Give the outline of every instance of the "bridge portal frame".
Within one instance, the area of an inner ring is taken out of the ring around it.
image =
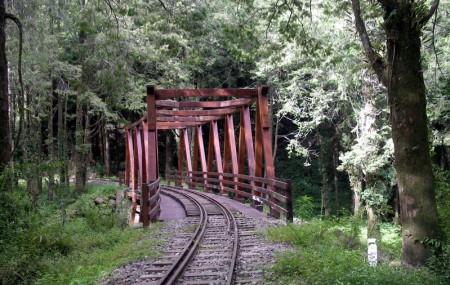
[[[136,213],[137,203],[141,203],[140,220],[145,226],[158,219],[160,211],[158,156],[158,131],[178,130],[179,136],[178,171],[185,170],[188,174],[187,185],[194,185],[192,174],[200,168],[204,179],[205,192],[211,190],[207,182],[208,173],[218,172],[219,193],[227,196],[229,191],[225,189],[222,182],[224,173],[232,174],[233,184],[235,198],[241,198],[240,183],[243,176],[262,177],[276,181],[272,152],[271,125],[268,102],[268,86],[264,85],[254,89],[164,89],[158,90],[153,86],[147,86],[147,113],[139,120],[126,127],[126,155],[125,184],[132,188],[132,223]],[[256,190],[263,186],[276,194],[268,196],[268,204],[278,206],[278,200],[274,198],[279,190],[271,183],[264,185],[257,179],[249,178],[252,205],[261,208],[264,200],[259,198],[263,192]],[[206,150],[203,137],[203,126],[209,126],[209,138]],[[221,142],[218,127],[218,121],[223,121],[223,155],[221,149]],[[234,122],[236,113],[239,113],[239,133],[236,141]],[[251,107],[256,104],[254,131],[252,130]],[[279,217],[279,211],[270,206],[270,216]],[[188,130],[191,130],[194,145],[191,149]],[[292,209],[287,209],[287,218],[292,219]],[[292,208],[291,200],[286,208]],[[181,178],[175,183],[181,185]],[[187,101],[188,97],[196,100]],[[139,201],[150,201],[145,203]]]

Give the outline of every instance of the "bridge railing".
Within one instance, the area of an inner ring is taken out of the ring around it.
[[[166,181],[168,184],[173,183],[177,186],[183,186],[184,183],[189,189],[202,189],[208,192],[214,189],[220,192],[220,194],[242,201],[250,201],[255,208],[262,210],[264,204],[270,209],[270,215],[276,218],[283,218],[288,221],[292,221],[293,217],[292,198],[291,184],[289,179],[285,182],[277,180],[238,174],[195,171],[189,171],[169,170],[166,174]]]
[[[140,205],[140,212],[139,219],[144,225],[148,225],[149,221],[155,221],[158,219],[160,212],[161,197],[160,196],[160,183],[161,179],[159,177],[157,180],[149,184],[143,183],[141,185],[138,189],[132,190],[128,192],[128,196],[132,201],[132,209],[130,222],[133,223],[137,212],[137,206]],[[147,200],[147,203],[143,202]]]
[[[132,200],[132,207],[130,221],[131,225],[135,222],[137,211],[137,206],[140,205],[139,221],[143,223],[144,227],[148,226],[150,221],[157,221],[160,211],[160,202],[159,191],[160,179],[155,174],[157,171],[155,165],[158,165],[151,159],[155,157],[155,148],[148,147],[151,140],[151,134],[148,123],[140,120],[130,125],[125,127],[126,135],[125,141],[126,147],[125,180],[124,183],[131,189],[128,195]],[[152,138],[155,138],[154,133]]]

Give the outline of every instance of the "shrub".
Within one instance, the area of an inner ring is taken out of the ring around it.
[[[408,269],[396,266],[400,262],[392,262],[392,256],[398,256],[383,253],[384,248],[396,248],[398,253],[400,250],[398,240],[400,240],[398,228],[390,226],[383,226],[382,230],[389,238],[379,241],[379,263],[377,267],[370,267],[367,262],[365,241],[361,230],[363,226],[361,222],[352,218],[346,218],[333,221],[329,220],[325,221],[314,219],[300,227],[290,224],[284,227],[270,228],[266,231],[269,239],[290,243],[295,247],[294,251],[278,255],[274,266],[267,274],[267,284],[404,284],[448,284],[442,273],[436,274],[427,269]]]

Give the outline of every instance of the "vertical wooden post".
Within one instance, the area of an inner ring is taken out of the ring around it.
[[[133,130],[131,130],[131,134],[133,149],[133,165],[131,165],[132,169],[133,169],[132,174],[133,175],[132,178],[133,190],[137,190],[138,189],[139,177],[139,159],[137,150],[137,146],[136,133],[135,131],[133,136]]]
[[[130,185],[130,177],[131,169],[130,164],[131,166],[130,159],[131,161],[130,152],[129,137],[130,135],[128,130],[126,130],[125,135],[126,156],[125,171],[125,184],[128,188]]]
[[[257,122],[260,122],[257,125],[257,130],[256,130],[259,135],[257,138],[259,142],[259,144],[257,148],[259,152],[263,152],[264,156],[265,168],[265,174],[267,178],[271,179],[275,179],[274,165],[272,153],[272,143],[270,129],[270,118],[268,108],[268,86],[262,86],[258,88],[257,111]],[[262,155],[258,152],[259,158],[257,161],[257,172],[262,171]],[[279,217],[279,213],[272,209],[270,211],[271,215],[277,218]],[[268,199],[274,203],[277,203],[278,200],[274,199],[271,194]],[[268,185],[269,194],[275,190],[273,186]]]
[[[226,116],[225,121],[225,139],[224,146],[225,144],[224,150],[224,164],[223,171],[228,172],[228,159],[227,155],[231,157],[231,162],[232,172],[234,175],[238,175],[238,165],[236,145],[236,141],[235,137],[234,130],[233,116],[231,114]],[[234,185],[235,194],[237,194],[237,185]],[[237,182],[237,177],[234,177],[232,181]]]
[[[193,187],[192,182],[192,163],[190,149],[189,141],[188,130],[187,129],[183,129],[182,132],[182,141],[184,149],[184,153],[186,157],[186,170],[188,171],[189,183],[190,186],[188,187],[192,188]]]
[[[128,187],[131,178],[131,186],[132,196],[131,194],[132,202],[132,207],[131,211],[130,224],[134,224],[134,223],[137,207],[136,187],[137,183],[135,173],[135,158],[134,143],[132,130],[130,129],[131,130],[127,130],[127,143],[129,156],[128,175]]]
[[[203,177],[204,181],[203,181],[205,192],[207,188],[207,176],[206,172],[208,171],[205,153],[202,130],[201,125],[195,127],[194,152],[194,170],[197,171],[198,169],[198,155],[200,155],[200,159],[201,171],[204,172]]]
[[[158,141],[156,121],[156,97],[155,88],[152,86],[147,86],[147,115],[148,137],[148,151],[147,156],[148,172],[147,183],[151,183],[157,180],[159,175],[158,172]],[[142,222],[146,228],[148,225],[148,218],[153,222],[157,220],[157,216],[148,217],[148,213],[156,207],[159,207],[159,201],[155,201],[152,205],[148,205],[148,200],[149,196],[148,188],[146,187],[144,196],[144,190],[142,193],[142,199],[148,207],[148,211],[146,215],[147,220]]]
[[[245,174],[244,170],[245,168],[245,155],[247,152],[247,160],[248,174],[251,178],[255,176],[255,152],[253,142],[253,138],[251,126],[250,113],[250,107],[246,106],[242,107],[241,111],[239,143],[239,149],[238,174]],[[251,191],[252,196],[256,194],[253,188]],[[254,180],[250,181],[251,186],[255,186],[253,181]]]
[[[182,186],[183,180],[184,162],[185,151],[184,144],[184,134],[182,130],[179,130],[178,152],[178,172],[177,177],[176,186]]]
[[[215,157],[216,161],[217,172],[219,173],[218,176],[219,181],[223,180],[223,175],[222,161],[220,147],[220,142],[219,138],[218,131],[217,121],[212,121],[210,125],[209,150],[208,148],[208,171],[211,172],[213,171],[213,152]],[[222,182],[219,182],[219,186],[220,192],[223,196],[225,194]]]

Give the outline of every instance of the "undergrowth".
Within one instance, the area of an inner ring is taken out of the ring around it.
[[[94,284],[101,278],[107,276],[118,266],[133,260],[141,260],[145,258],[156,258],[159,254],[148,249],[151,244],[162,243],[157,238],[154,228],[159,226],[154,224],[147,229],[133,229],[128,227],[126,222],[127,214],[125,205],[119,205],[115,208],[108,206],[108,197],[114,195],[120,188],[116,186],[93,186],[83,195],[76,199],[73,195],[66,193],[64,198],[60,197],[51,202],[42,199],[37,209],[30,206],[25,190],[18,190],[13,193],[0,193],[0,284]],[[99,195],[105,196],[107,202],[96,206],[93,201]]]
[[[267,230],[267,236],[270,240],[292,244],[294,250],[277,256],[275,266],[268,268],[266,284],[384,284],[449,284],[448,276],[436,272],[435,268],[408,269],[401,266],[400,258],[401,254],[401,239],[399,233],[399,228],[388,224],[382,224],[383,239],[377,243],[379,251],[378,257],[379,261],[378,266],[372,268],[368,265],[366,253],[367,249],[364,226],[361,222],[352,218],[336,220],[324,220],[314,219],[300,226],[292,224]]]

